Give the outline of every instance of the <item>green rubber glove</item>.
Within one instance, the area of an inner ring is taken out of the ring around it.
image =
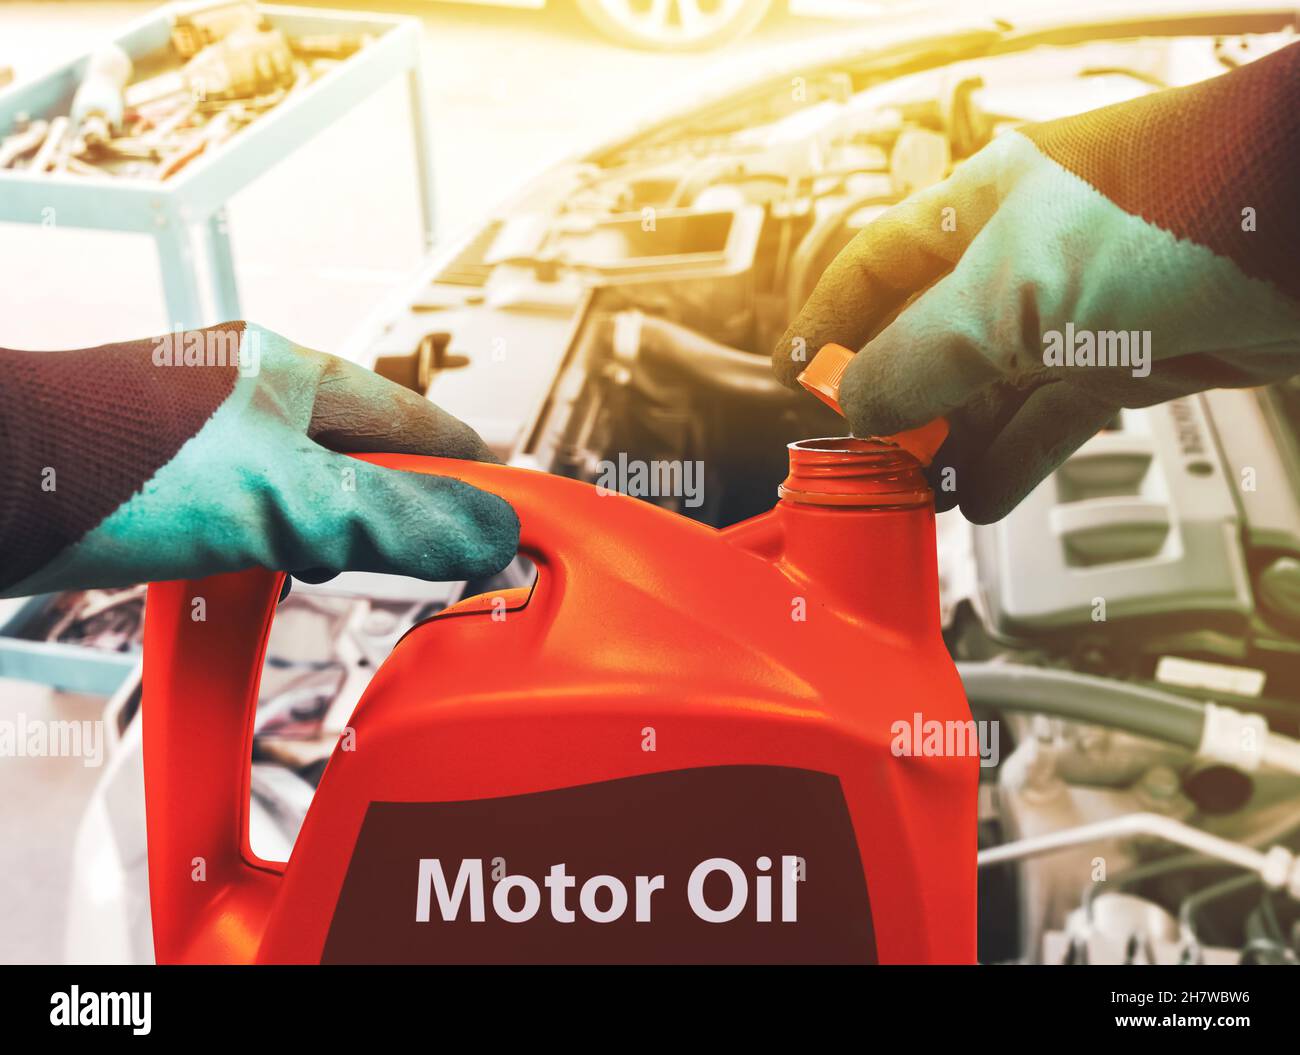
[[[1292,187],[1300,164],[1300,108],[1293,102],[1300,79],[1300,45],[1293,45],[1221,77],[1105,109],[1000,135],[943,181],[900,204],[860,233],[835,260],[773,353],[776,374],[789,386],[814,352],[829,341],[861,350],[846,371],[838,397],[855,435],[889,435],[946,414],[952,429],[930,472],[940,510],[959,503],[968,519],[985,524],[1003,516],[1074,450],[1114,418],[1119,408],[1145,406],[1209,388],[1259,385],[1300,371],[1300,221]]]
[[[253,324],[233,324],[85,350],[43,353],[1,350],[0,439],[4,488],[0,498],[0,593],[6,596],[197,577],[260,566],[318,579],[347,569],[385,572],[435,580],[458,580],[495,573],[511,561],[518,541],[518,519],[505,501],[455,480],[378,468],[336,452],[399,452],[494,461],[476,433],[414,393],[343,360],[306,349]]]

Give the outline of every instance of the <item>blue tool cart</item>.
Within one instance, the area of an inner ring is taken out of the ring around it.
[[[416,19],[364,13],[329,12],[263,5],[259,9],[271,27],[294,39],[356,34],[370,38],[361,48],[165,180],[114,175],[0,169],[0,222],[43,223],[54,217],[59,225],[151,234],[157,243],[168,315],[173,326],[192,327],[242,317],[224,207],[229,198],[395,77],[407,79],[426,249],[434,239],[434,201],[428,107],[421,58],[421,30]],[[88,54],[41,77],[0,91],[0,137],[14,131],[19,121],[67,114],[92,58]],[[170,47],[174,16],[184,8],[171,4],[128,27],[114,40],[134,63],[146,62]],[[206,256],[211,279],[210,304],[205,307],[196,265],[202,252]]]
[[[139,651],[108,651],[76,643],[42,640],[33,631],[58,595],[47,594],[26,598],[0,599],[0,678],[10,678],[42,684],[62,691],[111,696],[140,662]]]
[[[47,223],[52,216],[59,225],[152,235],[157,244],[167,310],[173,326],[193,327],[242,316],[226,220],[225,203],[236,193],[397,76],[405,78],[408,89],[425,244],[431,246],[434,236],[434,199],[427,100],[421,57],[420,22],[411,18],[258,5],[267,24],[290,38],[365,37],[366,44],[348,55],[164,180],[150,176],[0,168],[0,222]],[[138,650],[106,650],[81,643],[45,639],[42,630],[60,594],[0,601],[0,677],[33,681],[67,691],[111,695],[139,665]],[[0,141],[23,121],[48,120],[67,113],[93,59],[90,53],[40,77],[0,89]],[[171,47],[174,16],[193,5],[168,5],[129,26],[113,39],[141,73],[157,66]],[[205,254],[212,286],[205,306],[197,264]]]

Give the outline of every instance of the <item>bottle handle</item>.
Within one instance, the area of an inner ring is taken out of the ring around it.
[[[151,904],[157,961],[248,962],[254,959],[282,868],[256,859],[247,843],[253,720],[267,644],[284,574],[255,568],[201,579],[153,583],[148,588],[144,633],[143,730]],[[510,501],[522,521],[520,549],[534,560],[554,602],[568,590],[596,591],[616,548],[592,554],[584,523],[613,510],[594,487],[541,472],[461,460],[413,455],[367,454],[356,457],[387,468],[453,477]],[[564,557],[580,546],[587,552],[580,566]]]

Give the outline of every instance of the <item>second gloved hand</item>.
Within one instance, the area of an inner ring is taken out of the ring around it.
[[[0,399],[0,439],[5,487],[0,497],[0,593],[6,596],[197,577],[258,566],[318,578],[344,570],[389,572],[434,580],[458,580],[495,573],[514,557],[519,523],[507,502],[456,480],[380,468],[337,452],[396,452],[494,461],[478,435],[419,396],[345,360],[306,349],[253,324],[233,324],[86,350],[59,352],[0,351],[5,380]]]
[[[1205,389],[1263,384],[1300,370],[1300,221],[1291,190],[1300,161],[1300,110],[1293,103],[1300,70],[1300,43],[1219,78],[1082,115],[1003,134],[940,183],[912,197],[863,230],[834,261],[772,355],[777,375],[788,385],[822,345],[833,342],[861,350],[844,375],[838,398],[856,435],[889,435],[947,415],[952,429],[931,470],[939,509],[958,504],[970,520],[985,523],[1001,518],[1068,455],[1126,407],[1146,406]],[[1098,366],[1105,351],[1114,359],[1123,346],[1128,362]]]

